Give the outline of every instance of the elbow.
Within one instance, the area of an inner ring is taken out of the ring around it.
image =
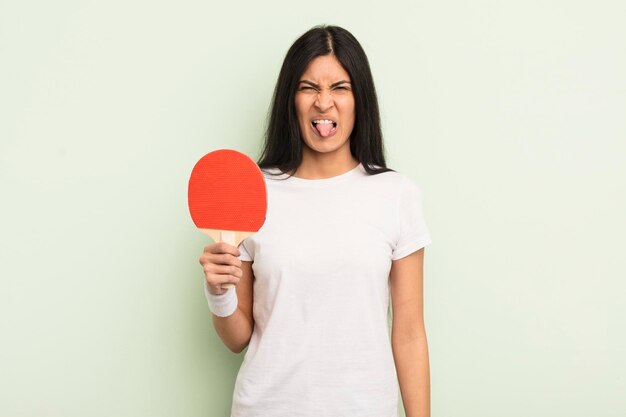
[[[236,345],[228,346],[229,350],[234,353],[237,354],[241,353],[247,347],[249,343],[249,339],[246,343]]]
[[[427,339],[426,332],[423,326],[420,326],[416,328],[406,329],[392,329],[392,338],[391,336],[393,346],[403,346],[408,344],[419,343],[427,343]]]
[[[238,354],[242,352],[248,346],[251,339],[251,334],[246,337],[245,341],[234,344],[228,346],[231,351],[232,352]]]

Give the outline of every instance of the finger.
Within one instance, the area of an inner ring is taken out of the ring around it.
[[[215,254],[228,253],[234,256],[239,256],[240,252],[238,248],[225,242],[218,242],[214,244],[205,247],[205,253],[213,253]]]
[[[240,282],[240,278],[230,275],[208,274],[206,278],[207,284],[208,282],[209,287],[216,288],[220,288],[222,284],[232,284],[236,285]]]
[[[208,273],[220,275],[232,275],[238,277],[243,277],[243,272],[241,268],[236,266],[230,265],[222,265],[211,263],[206,263],[203,267],[205,273]]]
[[[203,265],[207,263],[211,263],[223,265],[233,265],[238,267],[242,267],[242,261],[237,257],[230,254],[226,254],[206,253],[201,255],[199,259],[199,264]]]
[[[242,266],[242,261],[237,257],[233,255],[229,254],[216,254],[210,253],[202,256],[205,260],[200,263],[209,262],[224,265],[232,265],[240,267]]]

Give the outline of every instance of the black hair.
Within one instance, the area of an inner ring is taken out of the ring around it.
[[[329,25],[319,25],[312,28],[299,37],[292,45],[285,56],[274,91],[271,105],[263,150],[257,164],[262,168],[277,167],[282,173],[295,171],[302,161],[302,141],[295,105],[295,96],[300,77],[313,59],[319,56],[334,54],[342,66],[350,76],[355,103],[355,122],[350,138],[350,149],[352,156],[361,163],[368,174],[377,174],[393,170],[386,167],[378,101],[368,59],[361,45],[351,33],[341,27]]]

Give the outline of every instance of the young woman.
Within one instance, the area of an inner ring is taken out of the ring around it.
[[[206,246],[200,260],[205,272],[205,291],[218,335],[234,353],[249,347],[236,380],[231,417],[394,417],[398,415],[398,383],[407,417],[425,417],[430,415],[429,357],[423,317],[423,269],[424,247],[432,241],[424,219],[420,188],[407,177],[386,167],[377,100],[368,60],[359,42],[346,30],[336,26],[316,26],[302,35],[290,48],[284,60],[275,89],[264,149],[258,163],[266,178],[268,205],[266,220],[259,232],[242,242],[238,248],[221,242]],[[391,295],[393,318],[390,344],[387,314]],[[235,288],[221,289],[223,283],[235,283]]]

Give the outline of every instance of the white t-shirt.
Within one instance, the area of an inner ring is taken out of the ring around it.
[[[403,174],[393,172],[371,175],[360,165],[339,176],[323,179],[286,178],[286,174],[275,178],[266,172],[280,172],[273,168],[264,173],[268,195],[268,208],[265,222],[257,233],[243,241],[239,247],[241,260],[251,261],[254,274],[253,299],[254,330],[235,383],[231,417],[397,417],[399,396],[398,383],[389,335],[388,310],[390,300],[389,275],[392,261],[406,256],[432,242],[425,222],[420,188]]]

